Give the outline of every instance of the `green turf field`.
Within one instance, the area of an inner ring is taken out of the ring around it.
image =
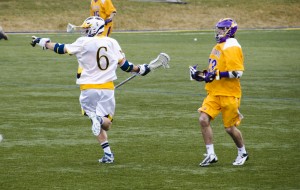
[[[117,162],[111,165],[100,165],[97,161],[103,153],[90,129],[90,120],[81,116],[78,98],[79,90],[75,84],[77,65],[75,56],[59,55],[49,51],[42,51],[40,47],[32,48],[29,44],[32,34],[11,34],[8,41],[0,41],[0,60],[1,64],[0,99],[1,110],[0,121],[0,132],[5,138],[0,144],[0,189],[28,189],[32,190],[51,189],[132,189],[136,190],[149,189],[261,189],[300,189],[299,143],[300,127],[300,93],[299,89],[300,69],[299,62],[300,30],[253,30],[251,31],[239,31],[237,37],[244,50],[246,70],[242,79],[243,95],[241,111],[245,117],[239,129],[243,132],[250,159],[243,167],[234,167],[231,162],[236,158],[237,151],[231,139],[223,129],[220,116],[213,123],[216,152],[219,158],[219,163],[203,169],[198,166],[205,149],[200,132],[197,109],[205,96],[204,84],[190,81],[188,66],[198,63],[204,70],[210,52],[215,43],[212,32],[114,33],[112,37],[118,40],[130,61],[137,64],[148,62],[162,52],[168,53],[171,58],[171,68],[167,70],[158,70],[144,77],[137,77],[116,91],[117,104],[113,127],[109,133],[109,141]],[[72,43],[79,35],[53,34],[43,34],[42,37],[50,37],[54,42]],[[118,83],[131,75],[118,70]]]

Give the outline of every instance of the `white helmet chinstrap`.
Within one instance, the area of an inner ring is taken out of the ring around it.
[[[101,18],[97,16],[91,16],[86,19],[80,27],[83,29],[83,35],[90,37],[92,37],[96,35],[101,34],[104,30],[105,21]]]

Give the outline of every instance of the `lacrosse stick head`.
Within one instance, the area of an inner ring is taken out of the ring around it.
[[[67,32],[70,33],[75,31],[76,26],[70,23],[68,23],[67,28]]]
[[[162,66],[165,68],[170,68],[169,63],[170,59],[169,55],[168,55],[165,53],[160,53],[157,58],[153,60],[149,63],[149,67],[151,71],[152,71]]]

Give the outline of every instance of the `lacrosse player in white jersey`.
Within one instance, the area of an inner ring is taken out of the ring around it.
[[[33,36],[31,44],[33,47],[37,44],[43,48],[53,50],[55,53],[62,54],[68,53],[77,57],[79,66],[83,69],[81,73],[77,78],[76,82],[80,87],[81,93],[79,99],[81,106],[85,113],[92,120],[92,131],[103,148],[104,156],[98,161],[101,163],[114,163],[114,156],[110,148],[108,141],[107,130],[109,130],[112,124],[112,120],[115,110],[115,106],[114,85],[113,81],[117,79],[116,70],[118,66],[125,72],[133,72],[138,74],[144,76],[150,72],[148,64],[135,65],[126,60],[125,55],[122,51],[120,46],[116,40],[102,35],[104,28],[105,22],[102,18],[95,16],[91,16],[86,19],[81,26],[84,36],[78,38],[74,43],[70,44],[55,43],[51,42],[49,38],[41,38]]]

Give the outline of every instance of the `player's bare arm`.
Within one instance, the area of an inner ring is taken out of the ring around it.
[[[123,59],[118,62],[120,63],[118,63],[121,69],[126,72],[134,72],[139,74],[143,76],[149,73],[150,71],[150,69],[148,65],[149,64],[135,65],[127,60],[128,59],[124,58]]]
[[[45,45],[46,48],[52,50],[56,52],[56,53],[63,54],[67,53],[67,51],[65,47],[65,44],[54,43],[52,42],[47,42]]]
[[[34,36],[32,36],[32,40],[33,39],[31,43],[30,43],[33,47],[37,44],[43,48],[44,50],[49,49],[59,54],[63,54],[67,53],[67,51],[65,47],[65,44],[62,44],[51,42],[50,38],[41,38]]]

